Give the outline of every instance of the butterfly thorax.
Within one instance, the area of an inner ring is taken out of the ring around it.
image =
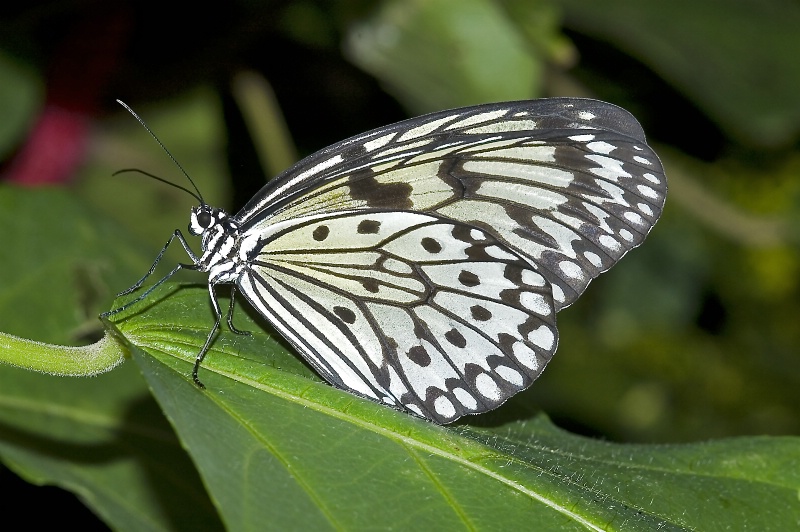
[[[216,282],[234,282],[241,271],[242,265],[237,259],[238,242],[240,235],[239,224],[223,210],[203,204],[192,209],[189,227],[189,232],[194,235],[201,236],[203,253],[197,263],[201,271],[209,272],[212,279]]]

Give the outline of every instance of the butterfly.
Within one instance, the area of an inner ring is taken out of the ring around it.
[[[169,183],[192,194],[200,203],[191,210],[189,233],[201,237],[201,254],[197,255],[177,229],[146,275],[123,294],[138,290],[176,238],[193,262],[179,265],[122,310],[136,303],[182,268],[205,272],[216,321],[194,363],[193,380],[202,387],[197,371],[222,322],[222,311],[214,293],[216,285],[230,284],[232,297],[226,320],[232,332],[233,301],[238,292],[274,327],[321,376],[335,387],[441,424],[494,409],[538,378],[555,352],[558,341],[556,313],[579,298],[591,280],[614,265],[628,251],[641,244],[662,213],[667,187],[663,168],[635,118],[622,108],[592,99],[556,98],[481,105],[428,114],[355,136],[310,155],[270,181],[235,216],[205,203],[200,193]]]

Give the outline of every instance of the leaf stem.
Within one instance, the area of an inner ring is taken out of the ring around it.
[[[0,362],[33,371],[62,376],[94,376],[109,371],[123,362],[125,358],[126,349],[114,335],[108,332],[96,343],[84,346],[67,346],[48,344],[0,332]]]

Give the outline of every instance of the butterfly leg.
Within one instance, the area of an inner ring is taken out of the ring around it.
[[[181,269],[195,270],[198,269],[198,258],[191,249],[180,231],[176,230],[159,253],[147,273],[133,285],[127,289],[117,294],[117,298],[131,293],[139,289],[147,278],[151,276],[172,242],[177,238],[193,262],[192,264],[186,264],[180,263],[171,271],[151,286],[137,298],[117,308],[103,313],[100,317],[104,319],[111,315],[118,313],[136,304],[146,298],[150,294],[159,286],[169,279]]]
[[[187,264],[179,263],[176,267],[146,290],[138,297],[134,300],[130,301],[119,307],[103,313],[99,316],[102,320],[112,315],[123,311],[131,307],[145,299],[157,288],[169,279],[181,269],[194,270],[198,269],[196,264]],[[129,293],[133,290],[126,290],[119,295],[124,295]]]
[[[198,373],[200,366],[208,351],[219,327],[221,319],[221,314],[218,314],[217,318],[202,348],[196,357],[192,373],[192,377],[195,384],[201,389],[205,389],[205,385],[199,380]]]
[[[235,303],[236,289],[236,285],[232,283],[230,302],[227,317],[227,324],[230,330],[234,333],[240,335],[247,336],[251,335],[250,331],[240,330],[233,325],[233,315]]]
[[[118,297],[129,294],[139,289],[147,278],[151,276],[172,242],[177,238],[180,243],[195,265],[199,260],[199,259],[189,246],[180,230],[176,229],[158,255],[146,274],[133,285],[127,289],[117,294]],[[167,278],[176,272],[177,268],[158,283],[162,282]]]
[[[221,309],[214,290],[216,283],[211,279],[208,285],[210,298],[215,316],[215,322],[211,329],[203,346],[196,357],[192,373],[192,377],[194,382],[199,388],[204,389],[205,385],[199,380],[198,373],[200,366],[208,351],[219,329],[222,317]]]

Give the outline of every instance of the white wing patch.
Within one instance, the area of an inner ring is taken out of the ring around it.
[[[366,151],[370,152],[378,149],[382,147],[387,145],[396,135],[396,133],[391,133],[366,142],[364,144]]]
[[[567,188],[574,179],[574,173],[558,169],[549,169],[545,167],[529,164],[523,164],[500,161],[475,162],[465,162],[464,170],[478,174],[485,174],[491,176],[502,176],[510,180],[517,180],[537,183],[541,188],[543,184],[559,188]]]
[[[493,121],[508,114],[509,109],[500,108],[496,110],[479,113],[473,115],[450,125],[445,128],[446,130],[450,130],[468,127],[487,122]]]
[[[532,120],[524,121],[518,121],[500,122],[485,126],[481,126],[468,129],[464,132],[471,134],[492,133],[529,130],[537,128],[537,122]]]
[[[446,116],[437,120],[433,120],[416,127],[410,128],[401,135],[398,140],[403,141],[414,139],[431,133],[442,126],[458,118],[459,115],[455,114],[454,115]]]

